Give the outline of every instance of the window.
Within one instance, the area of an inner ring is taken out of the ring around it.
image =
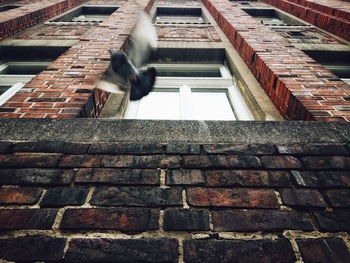
[[[301,32],[299,31],[288,31],[287,33],[291,36],[295,38],[309,38]]]
[[[281,26],[300,25],[305,25],[305,24],[294,18],[278,10],[270,8],[271,9],[263,9],[253,8],[245,9],[244,7],[243,11],[247,13],[253,17],[258,19],[260,20],[262,24],[269,26]]]
[[[210,24],[207,20],[202,13],[202,10],[199,8],[178,8],[162,7],[158,7],[156,13],[154,20],[155,24],[160,25],[164,24],[169,25],[183,24],[198,25],[204,25]]]
[[[157,70],[157,79],[154,89],[150,94],[139,101],[134,102],[130,102],[125,115],[126,119],[155,119],[188,120],[252,120],[253,118],[228,69],[223,64],[182,64],[178,63],[168,64],[161,63],[159,64],[152,64]]]
[[[48,66],[49,62],[28,62],[10,61],[6,62],[0,63],[0,106],[2,105],[15,94],[27,83],[34,77],[44,69]]]
[[[20,7],[22,6],[18,5],[4,5],[6,6],[1,6],[0,8],[0,12],[2,12],[13,9]]]
[[[103,21],[106,18],[111,15],[114,11],[118,9],[118,7],[114,6],[81,6],[63,15],[58,18],[46,23],[47,24],[66,24],[64,25],[73,24],[86,24],[84,23],[92,24],[96,25]]]
[[[327,69],[333,73],[342,80],[350,85],[350,51],[337,51],[317,50],[304,50],[304,52],[316,61],[321,64]]]

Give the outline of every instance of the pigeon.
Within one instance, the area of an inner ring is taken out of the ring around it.
[[[156,46],[157,38],[156,30],[152,24],[150,18],[144,13],[142,13],[139,18],[128,40],[128,48],[126,52],[118,50],[110,50],[111,57],[110,64],[108,68],[100,80],[96,82],[97,87],[106,91],[113,93],[124,93],[130,91],[130,101],[139,100],[150,93],[154,85],[156,77],[156,71],[154,67],[142,68],[149,58],[151,53],[155,50]]]

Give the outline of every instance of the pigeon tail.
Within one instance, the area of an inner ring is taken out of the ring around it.
[[[156,76],[156,71],[154,67],[151,67],[145,71],[141,72],[138,74],[136,79],[131,81],[130,101],[138,100],[145,96],[149,94],[149,93],[152,89],[154,85]]]

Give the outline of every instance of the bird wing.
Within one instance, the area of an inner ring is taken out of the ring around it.
[[[155,26],[153,25],[150,17],[144,12],[142,12],[139,17],[137,22],[134,28],[129,37],[129,43],[128,48],[126,52],[129,58],[136,68],[140,68],[146,63],[149,58],[151,54],[152,50],[156,49],[157,45],[157,34]]]

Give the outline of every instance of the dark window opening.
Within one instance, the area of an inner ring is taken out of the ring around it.
[[[1,95],[7,90],[12,87],[10,86],[1,86],[0,84],[0,95]]]
[[[201,8],[178,8],[162,7],[158,7],[156,13],[154,17],[154,23],[159,24],[206,24],[210,23],[208,21],[203,14]]]
[[[115,11],[119,8],[115,6],[81,6],[63,15],[58,18],[51,21],[52,22],[75,22],[77,23],[82,22],[99,23],[109,16]]]
[[[33,63],[31,64],[27,62],[15,62],[16,64],[9,62],[7,66],[2,71],[1,69],[0,74],[13,75],[36,75],[40,73],[42,71],[48,66],[48,62],[43,62],[45,63],[39,64]]]
[[[295,38],[308,38],[307,36],[302,33],[298,31],[288,31],[287,33],[291,36]]]
[[[17,8],[22,7],[18,5],[4,5],[6,6],[1,6],[0,8],[0,12],[2,12]]]
[[[303,23],[286,14],[279,11],[275,9],[263,9],[252,8],[248,9],[241,9],[245,12],[255,18],[256,18],[260,20],[262,24],[269,26],[273,26],[275,25],[279,26],[298,25],[304,25]]]

